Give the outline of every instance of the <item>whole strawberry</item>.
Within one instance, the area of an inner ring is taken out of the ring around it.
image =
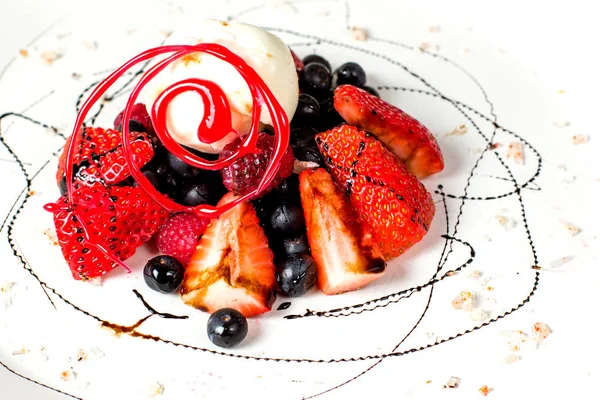
[[[155,237],[155,242],[158,249],[162,254],[171,256],[175,258],[184,266],[188,264],[191,257],[195,250],[199,238],[205,231],[210,221],[209,219],[203,219],[192,213],[182,213],[172,216],[158,232]]]
[[[382,145],[377,139],[353,126],[343,125],[317,135],[316,141],[337,184],[342,188],[364,224],[370,229],[385,258],[389,259],[398,256],[423,238],[428,231],[434,215],[435,209],[431,196],[427,190],[399,159]]]
[[[237,195],[243,195],[249,193],[257,187],[266,171],[270,160],[274,151],[275,137],[262,132],[259,134],[256,146],[256,153],[247,154],[221,170],[221,174],[225,187],[230,191]],[[289,145],[282,159],[278,172],[268,188],[271,189],[276,187],[293,172],[294,162],[294,158],[292,149]],[[224,159],[235,153],[240,147],[245,138],[239,137],[224,147],[218,158]]]

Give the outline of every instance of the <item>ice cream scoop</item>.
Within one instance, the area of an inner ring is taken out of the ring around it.
[[[224,146],[240,135],[246,134],[250,127],[253,100],[246,82],[230,64],[211,55],[200,53],[195,53],[183,57],[171,64],[154,78],[144,89],[142,97],[149,112],[154,102],[161,92],[172,84],[185,79],[196,78],[212,81],[219,85],[227,96],[232,112],[232,126],[235,131],[216,142],[211,144],[203,143],[198,137],[198,127],[204,116],[204,105],[199,94],[192,92],[181,93],[170,103],[167,112],[167,128],[175,140],[182,144],[204,152],[219,153]],[[289,49],[280,38],[256,26],[241,23],[212,20],[204,20],[184,29],[175,32],[165,41],[164,45],[194,45],[200,43],[216,43],[224,46],[239,56],[254,69],[263,80],[287,114],[289,120],[294,115],[298,99],[298,78],[293,58]],[[272,122],[269,113],[262,109],[260,121],[269,126]]]

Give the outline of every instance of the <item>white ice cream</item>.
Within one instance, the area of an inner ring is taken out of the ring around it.
[[[165,45],[174,44],[216,43],[224,46],[242,58],[259,74],[285,111],[289,119],[294,115],[298,99],[298,82],[296,70],[289,48],[276,36],[255,26],[240,23],[203,20],[186,29],[175,32],[166,40]],[[162,91],[175,82],[194,77],[212,81],[218,84],[228,97],[232,112],[233,128],[242,134],[246,134],[250,127],[252,108],[252,98],[246,82],[231,65],[213,56],[202,53],[198,53],[181,58],[170,65],[144,87],[141,98],[145,103],[149,112],[154,101]],[[236,136],[233,132],[224,139],[211,145],[198,141],[197,132],[199,124],[203,117],[204,110],[201,98],[197,93],[187,92],[179,95],[170,103],[167,113],[167,126],[174,139],[180,143],[205,152],[217,153]],[[265,124],[273,124],[268,111],[263,107],[260,120]]]

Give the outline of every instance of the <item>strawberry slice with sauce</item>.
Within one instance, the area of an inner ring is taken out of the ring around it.
[[[89,180],[93,181],[99,179],[109,185],[118,183],[130,176],[123,150],[121,146],[121,132],[115,130],[93,127],[88,127],[81,131],[81,137],[74,155],[74,169],[77,173],[76,179],[84,181]],[[130,132],[130,140],[135,167],[140,168],[150,161],[154,155],[153,146],[147,134],[143,132]],[[65,167],[68,149],[73,137],[72,135],[68,140],[59,159],[58,168],[56,176],[57,182],[60,186],[65,174]]]
[[[429,229],[435,212],[435,207],[430,194],[423,185],[407,168],[403,163],[388,150],[373,136],[359,130],[355,126],[343,125],[316,135],[316,142],[337,184],[344,189],[346,196],[358,213],[363,224],[370,229],[386,260],[398,256],[423,238]]]
[[[334,107],[346,122],[374,135],[383,143],[399,158],[404,161],[410,171],[420,179],[442,171],[444,162],[440,147],[430,131],[418,121],[398,108],[358,87],[350,85],[341,85],[334,91]]]
[[[168,212],[152,199],[139,187],[117,186],[107,187],[98,181],[87,185],[76,181],[73,193],[73,205],[69,204],[66,194],[50,207],[56,208],[54,215],[54,222],[59,245],[74,278],[78,280],[85,280],[98,277],[110,271],[118,265],[95,246],[85,237],[84,228],[88,233],[93,242],[97,243],[120,260],[124,260],[132,256],[140,245],[149,240],[162,224],[167,220]]]
[[[318,276],[318,287],[327,295],[337,294],[358,289],[377,279],[383,275],[385,268],[385,262],[380,250],[374,241],[372,235],[359,220],[359,216],[334,182],[332,178],[325,169],[320,168],[315,170],[305,170],[300,175],[300,194],[306,222],[307,236],[313,258],[317,264]]]
[[[252,204],[248,202],[243,202],[212,221],[197,245],[197,249],[188,263],[180,290],[181,297],[186,304],[211,313],[222,308],[233,308],[242,313],[246,318],[270,311],[276,293],[275,268],[272,251],[268,248],[268,242]],[[228,193],[223,197],[218,205],[227,204],[236,198],[233,194]]]

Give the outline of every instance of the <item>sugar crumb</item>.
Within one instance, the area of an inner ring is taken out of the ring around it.
[[[151,397],[162,395],[164,391],[164,387],[159,383],[157,382],[153,382],[148,389],[148,396]]]
[[[521,142],[511,142],[508,147],[507,156],[506,154],[507,159],[512,160],[517,164],[519,165],[523,165],[524,163],[524,156],[522,144]]]
[[[15,350],[12,353],[12,355],[24,355],[29,353],[31,351],[25,347],[22,347],[22,348]]]
[[[71,381],[75,379],[76,377],[76,375],[73,370],[69,369],[61,372],[60,376],[61,380],[66,381]]]
[[[422,43],[421,43],[418,49],[422,52],[429,51],[438,51],[440,50],[440,46],[436,44],[433,44],[428,42],[424,42]]]
[[[29,54],[28,50],[24,49],[20,49],[19,52],[19,53],[23,58],[27,58],[29,55]]]
[[[448,381],[443,387],[444,388],[457,388],[460,382],[460,378],[452,376]]]
[[[572,137],[572,142],[574,145],[578,145],[586,143],[589,141],[589,137],[586,135],[581,134],[577,134]]]
[[[579,234],[580,233],[580,229],[578,227],[571,223],[567,222],[563,222],[563,225],[564,227],[568,232],[571,236],[575,236]]]
[[[473,310],[473,302],[474,302],[472,293],[468,291],[462,291],[457,297],[452,300],[452,306],[457,310],[464,310],[469,312]]]
[[[2,280],[4,281],[0,281],[0,292],[6,293],[10,292],[13,288],[14,284],[14,282],[10,281]]]
[[[459,126],[455,128],[451,131],[446,133],[445,136],[460,136],[465,135],[468,131],[466,124],[460,124]]]
[[[478,390],[483,396],[487,396],[489,394],[490,390],[490,388],[486,385],[482,385]]]
[[[369,37],[369,33],[366,29],[361,27],[354,26],[350,28],[350,32],[352,39],[356,40],[357,41],[367,41]]]
[[[550,328],[545,324],[541,322],[537,322],[533,325],[532,330],[534,340],[538,343],[538,344],[548,337],[551,332]]]
[[[43,230],[43,234],[49,239],[50,243],[54,246],[58,246],[59,244],[57,236],[54,230],[49,228]]]
[[[62,57],[62,54],[59,53],[54,51],[43,51],[40,56],[43,62],[48,65],[51,65]]]
[[[512,229],[515,225],[515,221],[514,221],[510,218],[508,216],[502,215],[497,215],[496,214],[495,219],[501,227],[502,227],[506,230]]]

